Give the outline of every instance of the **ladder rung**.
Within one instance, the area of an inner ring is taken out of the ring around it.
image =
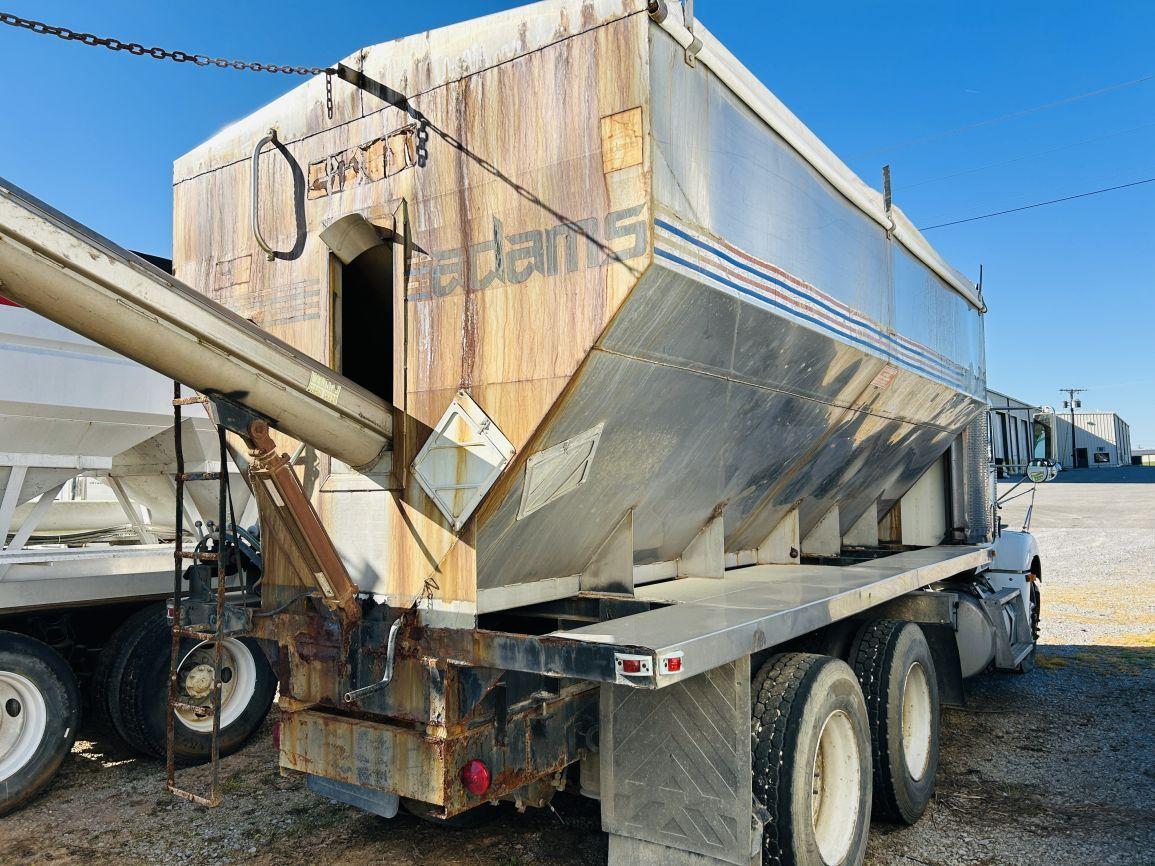
[[[204,641],[212,640],[213,641],[217,640],[218,636],[215,632],[203,632],[193,628],[182,627],[174,630],[178,635]]]
[[[211,712],[215,709],[211,706],[207,707],[198,705],[189,704],[181,702],[174,702],[173,709],[177,709],[192,712],[198,712],[204,710]]]
[[[221,472],[217,471],[202,471],[200,472],[189,472],[177,473],[173,476],[178,480],[183,481],[198,481],[219,480],[221,476]]]
[[[206,404],[210,401],[207,397],[200,395],[195,395],[197,396],[178,398],[173,400],[173,405],[176,406],[202,404]]]
[[[218,561],[219,557],[216,552],[206,552],[186,551],[181,550],[175,553],[176,557],[182,559],[196,559],[213,562]]]
[[[166,788],[169,793],[203,806],[214,808],[220,804],[220,793],[214,792],[207,798],[179,788],[172,784],[166,784]]]

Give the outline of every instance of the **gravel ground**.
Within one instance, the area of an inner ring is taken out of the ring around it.
[[[1043,632],[1037,669],[1028,675],[986,675],[968,683],[968,707],[944,711],[941,760],[936,798],[921,822],[913,828],[873,827],[868,866],[1084,866],[1088,864],[1155,865],[1155,468],[1069,471],[1039,490],[1033,524],[1044,559]],[[508,809],[484,829],[452,832],[429,827],[405,815],[387,822],[309,794],[299,779],[279,777],[271,742],[271,720],[251,745],[223,763],[226,797],[223,807],[208,811],[163,794],[161,765],[134,757],[115,741],[80,740],[57,783],[28,809],[0,821],[0,859],[5,863],[116,864],[443,864],[603,864],[607,854],[595,803],[563,794],[555,798],[554,809],[520,814]],[[1021,524],[1027,497],[1010,504],[1004,518],[1013,528]],[[181,777],[188,787],[205,782],[202,768]]]

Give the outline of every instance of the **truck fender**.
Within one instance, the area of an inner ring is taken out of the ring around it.
[[[1025,575],[1032,572],[1041,581],[1041,560],[1037,541],[1030,532],[1004,530],[991,546],[994,556],[988,571],[1000,574],[1010,574]]]

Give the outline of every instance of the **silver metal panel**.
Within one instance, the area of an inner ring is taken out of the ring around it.
[[[525,472],[526,476],[517,518],[521,519],[550,504],[583,484],[588,476],[602,431],[603,425],[599,424],[589,430],[533,455],[527,460]]]
[[[516,521],[524,479],[515,479],[496,510],[487,514],[477,533],[479,590],[580,573],[628,509],[634,508],[635,564],[676,560],[701,529],[721,511],[727,552],[755,548],[789,511],[797,506],[804,535],[836,504],[846,529],[878,501],[883,512],[945,451],[959,430],[984,406],[970,396],[906,369],[896,368],[862,350],[671,269],[651,265],[578,375],[534,447],[547,448],[605,422],[596,458],[582,487]]]
[[[651,25],[650,71],[655,258],[540,430],[530,447],[541,451],[604,422],[597,460],[581,488],[514,523],[525,481],[517,478],[483,513],[477,536],[479,590],[538,581],[580,572],[627,510],[633,509],[636,566],[676,559],[704,526],[721,514],[727,553],[755,548],[787,513],[796,508],[803,537],[836,505],[842,534],[872,508],[884,515],[984,407],[985,377],[981,313],[839,191],[705,66],[687,67],[683,49],[657,25]]]
[[[7,613],[55,606],[164,596],[171,593],[173,572],[173,546],[164,544],[152,545],[126,545],[80,548],[35,548],[0,554],[0,568],[7,570],[0,582],[0,611]]]
[[[753,831],[752,820],[749,661],[748,656],[685,680],[670,688],[651,693],[621,686],[603,685],[601,692],[600,797],[603,829],[612,834],[643,840],[745,866],[750,863]]]
[[[514,447],[478,404],[466,392],[460,391],[448,406],[413,462],[411,471],[421,487],[458,531],[496,481],[514,453]]]
[[[311,792],[355,807],[384,818],[394,818],[398,812],[400,799],[398,795],[365,786],[350,783],[313,774],[306,774],[306,786]]]
[[[657,676],[653,681],[636,684],[662,687],[846,618],[947,577],[989,564],[991,552],[986,547],[943,546],[906,552],[853,566],[765,565],[733,570],[722,580],[689,578],[638,588],[637,596],[670,605],[614,620],[554,633],[553,637],[593,643],[610,648],[628,647],[631,653],[652,654],[655,659],[672,652],[683,651],[683,669],[679,673]]]
[[[654,187],[657,227],[661,232],[664,208],[682,221],[801,278],[876,325],[887,336],[900,335],[922,344],[931,356],[942,356],[964,371],[962,390],[981,399],[985,387],[982,318],[976,309],[840,193],[708,69],[685,64],[683,49],[657,25],[652,26],[650,67],[654,146]]]

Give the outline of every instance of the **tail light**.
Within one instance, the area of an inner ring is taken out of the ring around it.
[[[471,795],[479,796],[487,792],[491,783],[490,771],[483,762],[477,759],[472,759],[462,767],[460,775],[463,786]]]

